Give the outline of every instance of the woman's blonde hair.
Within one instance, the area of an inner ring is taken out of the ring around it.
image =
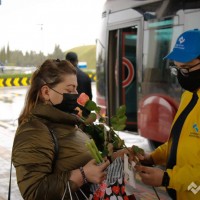
[[[52,88],[59,83],[63,81],[63,75],[70,74],[68,75],[75,74],[76,76],[76,70],[74,66],[68,61],[64,60],[52,60],[48,59],[34,72],[31,78],[31,82],[30,87],[26,95],[24,107],[18,119],[18,123],[20,124],[27,119],[28,116],[30,112],[35,105],[44,101],[40,96],[40,90],[42,86],[47,85]]]

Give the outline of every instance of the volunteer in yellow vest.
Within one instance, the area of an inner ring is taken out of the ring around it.
[[[177,200],[200,200],[200,99],[199,101],[200,93],[200,30],[194,29],[185,32],[179,36],[173,49],[164,59],[168,59],[174,62],[174,66],[171,67],[172,71],[176,75],[181,87],[186,91],[182,94],[180,105],[171,128],[171,133],[169,141],[159,147],[149,155],[139,156],[142,162],[143,163],[155,165],[162,165],[166,166],[166,171],[161,170],[160,168],[141,166],[137,166],[136,168],[140,173],[143,182],[148,185],[155,186],[165,186],[171,198]]]

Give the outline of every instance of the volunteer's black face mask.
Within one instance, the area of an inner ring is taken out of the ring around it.
[[[62,94],[51,88],[52,90],[61,95],[63,95],[63,99],[61,103],[57,104],[54,104],[51,102],[55,108],[56,108],[64,112],[77,114],[78,111],[74,110],[78,105],[77,100],[77,99],[79,96],[79,94],[74,94],[64,93]]]
[[[179,70],[177,76],[178,81],[183,89],[187,90],[191,92],[194,92],[200,88],[200,69],[193,71],[188,73],[188,74],[184,76]]]

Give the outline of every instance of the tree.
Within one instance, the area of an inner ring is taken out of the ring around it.
[[[6,64],[9,62],[10,58],[10,51],[9,44],[7,44],[6,57]]]
[[[5,47],[3,47],[0,52],[0,61],[4,63],[5,65],[6,57]]]
[[[59,45],[55,45],[54,51],[52,55],[49,56],[53,59],[60,59],[60,60],[64,59],[64,55],[65,56],[61,49],[60,50],[60,46]]]

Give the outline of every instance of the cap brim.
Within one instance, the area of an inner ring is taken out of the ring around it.
[[[173,51],[163,58],[163,59],[167,59],[172,60],[178,62],[183,62],[181,63],[189,62],[198,57],[198,55],[197,54],[193,54],[185,52],[179,51],[181,50],[177,51],[173,50]]]

